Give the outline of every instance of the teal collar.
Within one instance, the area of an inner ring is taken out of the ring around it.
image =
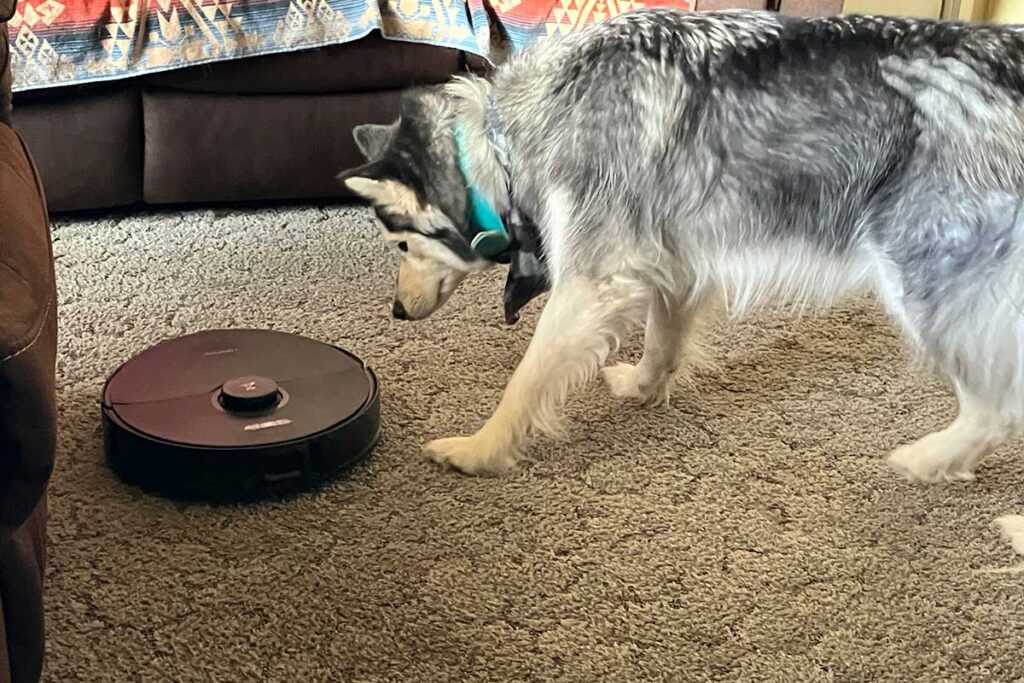
[[[467,183],[467,216],[471,227],[477,231],[471,241],[471,247],[474,253],[485,259],[493,259],[510,248],[512,240],[501,216],[491,200],[473,184],[468,155],[468,134],[461,120],[455,119],[453,127],[458,165]]]

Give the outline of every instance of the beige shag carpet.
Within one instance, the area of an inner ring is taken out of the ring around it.
[[[985,573],[1015,563],[1014,553],[992,524],[996,516],[1024,512],[1024,463],[1019,442],[1005,447],[987,462],[975,483],[921,487],[900,480],[883,463],[885,451],[949,420],[955,403],[939,383],[908,368],[893,329],[870,300],[856,300],[825,316],[797,318],[782,311],[711,329],[709,338],[716,366],[665,408],[648,411],[618,404],[596,383],[570,402],[570,441],[538,443],[531,462],[501,479],[471,479],[435,467],[420,456],[419,445],[430,438],[468,433],[487,416],[528,341],[537,306],[513,329],[502,324],[501,273],[468,284],[435,319],[411,325],[389,319],[394,259],[362,209],[311,207],[151,214],[60,222],[54,227],[60,292],[60,453],[52,488],[51,550],[47,589],[48,681],[423,681],[1007,681],[1024,679],[1024,575]],[[218,326],[257,326],[297,332],[350,348],[379,371],[386,435],[370,462],[322,491],[284,503],[222,508],[179,505],[140,493],[115,480],[102,461],[98,396],[105,376],[134,353],[163,338]]]

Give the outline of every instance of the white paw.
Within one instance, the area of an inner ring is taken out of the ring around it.
[[[657,382],[644,383],[636,366],[623,363],[606,367],[601,370],[602,375],[609,388],[611,394],[616,398],[638,402],[646,406],[655,406],[668,403],[670,394],[670,378]]]
[[[942,441],[926,437],[920,441],[895,449],[888,457],[889,464],[910,480],[928,483],[971,481],[975,479],[975,475],[966,458],[956,453],[950,454],[949,450],[942,447]]]
[[[435,440],[423,445],[423,451],[429,458],[438,463],[450,466],[466,474],[473,475],[496,475],[505,472],[515,464],[516,458],[511,449],[498,447],[477,436],[470,437],[458,437]]]

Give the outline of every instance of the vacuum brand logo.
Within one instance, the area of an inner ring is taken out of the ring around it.
[[[288,425],[292,423],[292,420],[288,419],[280,419],[275,420],[249,424],[244,427],[244,431],[255,431]]]
[[[226,348],[228,349],[223,349],[205,352],[204,353],[205,356],[223,355],[226,354],[238,352],[238,348]]]

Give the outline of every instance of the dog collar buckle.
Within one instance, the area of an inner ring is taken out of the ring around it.
[[[491,259],[505,252],[511,245],[511,239],[507,232],[503,231],[481,231],[474,236],[471,242],[471,247],[474,253],[483,258]]]

